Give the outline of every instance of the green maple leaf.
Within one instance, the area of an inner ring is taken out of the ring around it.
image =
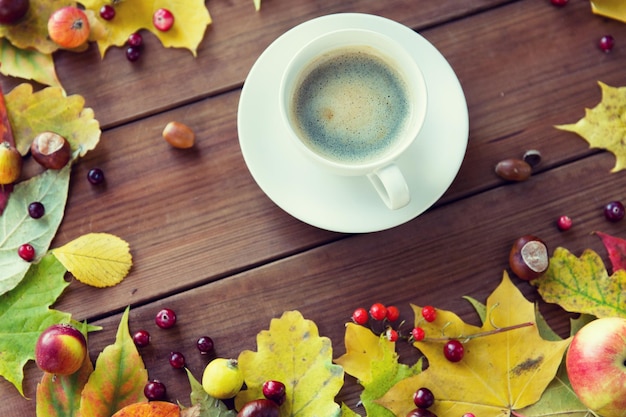
[[[25,242],[29,242],[34,248],[39,260],[41,255],[46,253],[63,217],[68,191],[70,175],[70,164],[59,171],[48,170],[37,176],[16,185],[5,210],[0,219],[0,294],[5,293],[15,287],[23,279],[31,264],[22,260],[17,253],[18,247]],[[44,217],[40,219],[32,219],[28,213],[28,205],[34,201],[40,201],[46,209]]]
[[[245,351],[240,354],[238,359],[239,367],[243,373],[247,389],[240,392],[235,399],[235,405],[239,410],[246,402],[263,397],[262,386],[266,380],[278,380],[286,385],[286,400],[281,406],[281,416],[313,417],[318,416],[332,417],[340,415],[340,406],[333,401],[343,384],[343,368],[332,363],[332,347],[330,339],[319,336],[318,329],[312,321],[304,319],[298,311],[284,312],[280,319],[272,319],[269,330],[261,331],[257,336],[257,352]]]
[[[204,0],[124,0],[115,2],[115,18],[109,21],[102,19],[99,15],[100,8],[104,5],[111,4],[111,0],[82,0],[81,2],[86,8],[95,12],[96,18],[101,22],[105,33],[97,41],[101,56],[105,55],[107,49],[112,46],[122,46],[127,42],[129,35],[141,30],[148,30],[157,37],[165,47],[188,48],[195,57],[199,45],[203,38],[207,27],[212,22]],[[174,26],[166,32],[156,29],[152,22],[153,13],[160,8],[165,8],[171,11],[174,16]]]
[[[626,167],[626,87],[615,88],[599,82],[602,93],[602,100],[595,108],[585,110],[585,117],[573,124],[556,125],[557,129],[576,133],[588,142],[590,147],[608,150],[616,156],[616,163],[610,172],[618,172]]]
[[[40,262],[31,266],[26,275],[19,285],[12,290],[0,296],[0,374],[15,386],[22,395],[23,368],[28,360],[34,359],[34,351],[36,342],[41,332],[51,325],[57,323],[70,321],[70,314],[50,309],[49,306],[55,302],[69,283],[64,280],[65,268],[52,256],[48,255],[42,258]]]
[[[539,278],[531,282],[538,290],[543,299],[547,302],[558,304],[567,311],[588,314],[598,317],[609,317],[613,316],[626,317],[626,309],[623,303],[624,296],[626,292],[626,270],[621,269],[616,271],[610,277],[607,271],[602,258],[592,250],[588,249],[578,258],[562,247],[558,247],[553,252],[548,270]]]

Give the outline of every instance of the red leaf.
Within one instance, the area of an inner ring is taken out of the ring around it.
[[[612,266],[614,272],[622,269],[626,269],[626,240],[620,238],[614,237],[604,233],[600,232],[593,232],[600,237],[608,253]]]

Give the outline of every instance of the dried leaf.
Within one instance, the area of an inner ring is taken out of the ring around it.
[[[44,131],[53,131],[64,137],[70,142],[72,150],[82,157],[90,150],[94,149],[99,141],[101,133],[99,123],[94,117],[93,109],[84,107],[85,101],[83,97],[79,95],[66,96],[62,88],[56,87],[49,87],[34,93],[32,86],[26,82],[17,86],[5,96],[11,125],[13,129],[17,148],[23,156],[28,152],[33,138],[38,134]]]
[[[15,386],[22,395],[23,368],[27,361],[34,359],[34,353],[36,342],[41,332],[54,323],[69,322],[71,314],[49,309],[69,284],[64,279],[66,269],[51,256],[44,256],[39,263],[33,265],[19,285],[12,290],[0,296],[0,355],[0,375]]]
[[[152,401],[150,402],[137,403],[128,405],[116,412],[112,417],[176,417],[180,416],[180,409],[178,405],[169,402],[161,401]]]
[[[84,0],[80,2],[87,8],[95,12],[96,18],[102,21],[106,34],[97,43],[102,57],[110,46],[123,46],[131,34],[143,29],[152,32],[162,43],[166,47],[187,48],[196,56],[198,46],[202,40],[207,27],[212,22],[204,0],[144,0],[122,1],[115,4],[116,14],[114,20],[106,21],[100,17],[98,12],[103,5],[110,4],[110,0]],[[155,28],[152,22],[152,15],[160,8],[167,8],[172,12],[175,18],[174,26],[166,32],[161,31]]]
[[[421,372],[422,368],[421,360],[412,367],[399,363],[397,354],[395,350],[395,343],[387,340],[385,336],[377,336],[371,330],[353,323],[347,323],[345,337],[346,353],[334,361],[342,366],[345,372],[355,377],[364,388],[360,399],[368,415],[374,415],[378,417],[388,416],[393,417],[393,413],[375,402],[391,388],[391,387],[401,380]]]
[[[82,366],[76,373],[69,375],[55,375],[48,373],[44,373],[41,382],[37,385],[36,404],[36,411],[37,417],[75,417],[80,406],[81,392],[93,370],[93,365],[87,353]],[[78,327],[87,339],[88,326],[84,323]]]
[[[626,3],[622,0],[591,0],[592,12],[596,14],[601,15],[618,20],[626,23]]]
[[[558,304],[567,311],[588,314],[598,317],[609,317],[613,316],[626,317],[626,308],[623,303],[626,285],[626,270],[618,270],[610,277],[600,256],[592,250],[588,249],[578,258],[565,249],[560,247],[553,252],[548,270],[542,277],[531,282],[537,287],[540,294],[545,301]]]
[[[596,235],[600,237],[608,253],[612,266],[613,271],[622,270],[626,269],[626,240],[620,238],[614,237],[604,233],[600,232],[595,232]]]
[[[301,417],[323,416],[327,417],[340,416],[340,407],[333,401],[343,384],[343,370],[340,366],[332,364],[332,347],[330,339],[319,336],[318,329],[312,321],[307,320],[297,311],[284,312],[280,319],[272,319],[269,330],[261,331],[257,336],[257,352],[245,351],[240,354],[238,360],[239,366],[243,373],[247,389],[240,392],[235,399],[235,404],[238,409],[249,401],[262,397],[262,384],[268,380],[278,380],[286,385],[286,401],[281,407],[281,414],[286,416],[297,415]]]
[[[18,247],[24,243],[29,242],[35,249],[38,259],[46,253],[63,217],[66,202],[70,176],[70,165],[59,171],[48,170],[37,176],[16,185],[5,210],[0,219],[0,294],[7,292],[16,286],[23,278],[31,264],[22,260],[17,253]],[[32,219],[28,213],[28,205],[34,201],[39,201],[45,206],[46,214],[40,219]]]
[[[623,116],[626,112],[626,87],[615,88],[599,82],[602,93],[602,99],[600,103],[592,109],[586,109],[584,117],[574,124],[559,125],[555,128],[575,133],[579,135],[588,142],[591,148],[595,148],[604,149],[613,153],[616,158],[616,163],[610,172],[618,172],[626,167],[626,151],[625,140],[626,132],[626,121]]]
[[[128,405],[147,401],[144,395],[143,390],[148,381],[148,375],[141,357],[135,345],[129,332],[128,321],[129,309],[127,308],[122,316],[117,333],[115,343],[106,347],[101,353],[97,359],[95,368],[82,392],[79,415],[93,417],[111,417],[114,413]]]
[[[90,233],[80,237],[59,248],[55,248],[51,251],[75,278],[85,284],[101,288],[116,285],[126,277],[132,265],[132,257],[129,251],[129,244],[117,236],[105,233]]]
[[[428,359],[429,367],[420,374],[401,380],[378,402],[398,415],[405,415],[413,408],[412,395],[417,387],[427,387],[432,391],[436,399],[431,411],[440,416],[457,415],[469,412],[482,417],[508,417],[512,410],[519,410],[537,402],[556,374],[570,339],[554,342],[543,340],[535,325],[504,331],[500,329],[527,323],[535,323],[534,304],[526,300],[518,289],[513,285],[505,272],[501,283],[487,299],[487,316],[481,327],[472,326],[463,322],[455,314],[438,309],[437,319],[431,323],[420,322],[421,307],[415,306],[416,324],[424,327],[427,337],[437,338],[414,343]],[[442,353],[443,340],[448,338],[464,340],[465,354],[462,360],[456,363],[448,361]]]
[[[28,80],[33,80],[42,84],[52,86],[61,87],[61,84],[57,76],[52,55],[48,53],[43,53],[33,49],[20,49],[15,47],[7,39],[0,39],[0,63],[1,61],[0,71],[3,75],[16,77]]]

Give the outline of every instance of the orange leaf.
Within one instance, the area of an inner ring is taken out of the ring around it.
[[[146,403],[139,403],[131,404],[123,408],[114,414],[112,417],[176,417],[180,416],[180,408],[173,403],[161,401],[153,401]]]

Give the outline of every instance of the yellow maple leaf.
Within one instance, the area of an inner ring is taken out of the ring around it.
[[[343,384],[343,368],[332,363],[332,347],[330,339],[321,337],[314,322],[304,319],[299,311],[287,311],[278,319],[273,319],[268,330],[261,331],[257,336],[257,352],[243,351],[238,358],[239,367],[243,373],[247,389],[240,392],[235,399],[235,404],[238,410],[247,402],[262,397],[262,384],[268,380],[278,380],[286,385],[286,401],[281,407],[281,415],[297,415],[303,417],[326,416],[331,417],[340,415],[340,406],[333,401]]]
[[[51,251],[52,253],[75,278],[85,284],[100,288],[116,285],[126,277],[132,265],[132,257],[129,251],[129,244],[117,236],[105,233],[89,233]]]
[[[592,11],[593,13],[611,18],[625,22],[626,22],[626,2],[623,0],[591,0]]]
[[[98,143],[101,135],[99,123],[94,117],[93,109],[84,107],[85,101],[83,97],[79,95],[67,96],[61,87],[48,87],[35,93],[31,84],[25,83],[19,85],[5,95],[7,110],[17,148],[23,156],[29,151],[32,140],[38,134],[45,131],[54,131],[67,139],[73,151],[77,151],[79,156],[83,156],[90,150],[94,149]]]
[[[97,41],[101,56],[105,55],[107,49],[112,46],[122,46],[127,42],[129,35],[144,29],[154,34],[162,43],[166,47],[188,48],[196,57],[198,47],[204,36],[206,29],[212,21],[204,0],[119,0],[114,2],[116,14],[113,20],[104,20],[100,17],[98,12],[103,5],[111,5],[111,0],[80,0],[85,7],[95,12],[96,18],[99,19],[105,32]],[[174,26],[169,30],[164,32],[155,28],[152,22],[153,13],[160,8],[165,8],[171,11],[174,16]]]
[[[576,133],[588,142],[590,147],[608,150],[616,156],[616,163],[611,172],[618,172],[626,167],[626,87],[611,87],[599,81],[602,93],[602,100],[595,108],[585,110],[585,116],[574,124],[556,125],[557,129]]]
[[[405,415],[415,407],[412,401],[412,395],[418,387],[430,388],[436,400],[430,411],[441,417],[457,417],[469,412],[482,417],[499,417],[510,416],[511,411],[526,407],[538,401],[546,388],[555,376],[570,339],[550,342],[542,339],[537,328],[534,307],[510,281],[508,274],[504,272],[502,282],[487,299],[485,320],[481,328],[463,323],[456,315],[449,312],[438,310],[437,319],[432,323],[417,322],[420,308],[416,306],[416,324],[425,328],[427,337],[434,339],[415,343],[416,347],[426,356],[430,365],[425,371],[399,382],[380,399],[379,403],[393,411],[397,415]],[[460,362],[447,361],[442,352],[444,339],[455,338],[464,341],[465,354]],[[532,323],[533,325],[502,331],[503,328],[518,326],[525,323]]]
[[[548,270],[542,276],[531,283],[537,287],[540,294],[545,301],[558,304],[567,311],[589,314],[599,317],[626,317],[626,307],[623,302],[626,291],[626,270],[620,269],[609,275],[602,259],[597,253],[590,249],[586,249],[579,259],[565,248],[559,247],[554,250]]]

